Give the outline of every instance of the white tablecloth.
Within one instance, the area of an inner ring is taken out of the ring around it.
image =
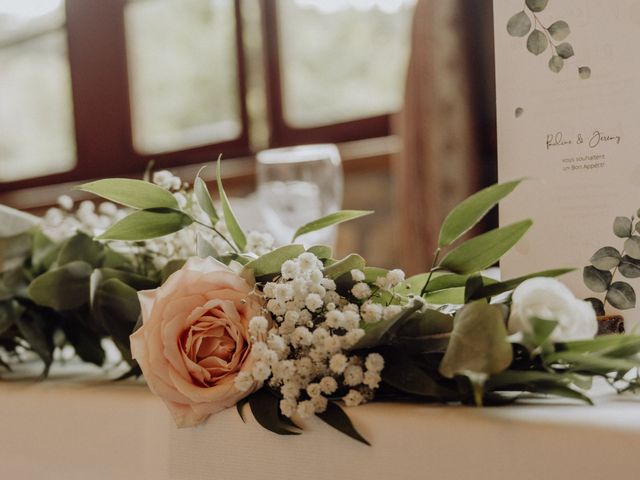
[[[416,405],[371,404],[347,410],[357,427],[374,444],[370,448],[351,440],[317,420],[305,421],[305,432],[299,437],[281,437],[260,428],[248,412],[245,425],[233,409],[220,413],[198,428],[177,430],[161,401],[150,393],[142,382],[113,383],[96,369],[64,370],[54,368],[51,379],[43,382],[23,381],[0,381],[0,479],[115,479],[241,480],[246,479],[437,479],[560,479],[591,480],[639,478],[635,450],[640,448],[640,398],[626,397],[616,398],[606,393],[598,394],[596,408],[560,401],[486,409]]]

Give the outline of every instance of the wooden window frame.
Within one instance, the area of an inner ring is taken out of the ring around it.
[[[280,49],[280,32],[278,16],[278,0],[261,0],[265,69],[266,74],[267,108],[268,121],[270,126],[270,134],[269,143],[270,147],[277,147],[294,145],[302,143],[339,143],[372,138],[388,136],[391,132],[391,120],[393,113],[309,128],[298,128],[288,124],[284,115],[284,96],[282,78],[282,68]]]
[[[60,27],[66,29],[69,65],[71,76],[76,166],[69,171],[14,181],[0,183],[0,193],[50,184],[78,181],[107,176],[136,174],[142,171],[150,160],[154,160],[157,167],[163,168],[214,160],[221,153],[227,158],[250,154],[246,97],[246,75],[245,54],[242,39],[242,18],[240,14],[240,0],[234,0],[239,107],[241,134],[235,139],[228,141],[159,154],[142,154],[136,151],[133,144],[131,112],[124,12],[128,0],[65,0],[66,22]],[[38,32],[28,38],[38,37]]]

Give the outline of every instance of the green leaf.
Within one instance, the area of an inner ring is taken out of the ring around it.
[[[28,291],[29,296],[35,303],[58,310],[70,310],[86,304],[89,300],[90,284],[89,279],[93,269],[88,263],[81,261],[74,261],[45,273],[34,279],[29,286]]]
[[[553,55],[550,59],[548,65],[549,69],[554,73],[558,73],[563,69],[564,65],[564,59],[561,57],[557,55]]]
[[[86,191],[120,204],[137,209],[172,208],[178,209],[179,205],[175,197],[168,191],[152,183],[141,180],[118,178],[100,180],[75,187],[79,190]]]
[[[300,227],[295,233],[291,241],[294,242],[299,236],[316,231],[351,220],[372,214],[372,211],[346,210],[342,210],[317,219]]]
[[[318,259],[322,260],[326,260],[331,258],[333,252],[332,247],[324,245],[315,245],[307,249],[308,252],[314,254]]]
[[[278,398],[268,391],[267,388],[262,388],[249,397],[249,404],[252,412],[255,418],[262,427],[279,435],[297,435],[301,433],[290,429],[290,426],[281,419],[279,412],[279,402]]]
[[[634,289],[628,283],[619,281],[611,284],[607,292],[606,299],[613,307],[622,310],[635,308],[636,302],[636,295]]]
[[[235,216],[223,187],[221,176],[221,159],[219,156],[217,164],[217,183],[225,222],[232,239],[241,252],[245,250],[247,241],[246,237]]]
[[[632,234],[632,222],[630,218],[620,216],[615,218],[613,225],[613,231],[616,236],[620,238],[629,238]]]
[[[487,285],[485,280],[483,287],[477,290],[471,299],[487,298],[499,295],[503,293],[511,291],[518,287],[520,284],[529,279],[539,277],[547,277],[554,278],[571,272],[575,269],[556,269],[538,272],[508,280],[503,282],[499,282]]]
[[[583,269],[583,280],[586,286],[591,290],[597,293],[605,292],[607,289],[612,279],[612,274],[611,272],[599,270],[592,266],[588,266]]]
[[[624,244],[624,249],[627,255],[636,260],[640,260],[640,236],[634,235],[626,240]]]
[[[591,71],[590,67],[586,66],[581,66],[583,67],[579,67],[578,71],[579,73],[579,77],[584,80],[589,79],[591,76]]]
[[[67,240],[62,246],[59,252],[57,260],[58,266],[62,266],[73,261],[83,261],[95,267],[101,266],[105,256],[104,246],[100,243],[95,241],[86,234],[82,232],[78,232],[77,234]]]
[[[565,21],[560,20],[553,23],[549,26],[548,31],[552,38],[557,41],[562,41],[566,39],[571,32],[569,26]]]
[[[544,356],[545,364],[550,366],[560,364],[568,371],[575,372],[585,372],[593,374],[604,374],[616,372],[621,372],[625,373],[640,366],[640,360],[636,359],[635,360],[623,358],[614,358],[576,352],[568,351],[563,351]]]
[[[640,336],[628,334],[622,335],[617,335],[607,335],[599,336],[593,339],[566,342],[562,345],[568,351],[580,353],[589,353],[616,358],[627,358],[635,355],[640,352]]]
[[[513,358],[512,346],[507,339],[507,332],[503,312],[501,308],[495,305],[490,305],[483,301],[476,301],[465,306],[456,315],[454,319],[454,326],[448,347],[439,369],[441,374],[448,378],[453,378],[456,374],[467,371],[492,375],[502,372],[509,367]]]
[[[211,257],[217,259],[220,257],[220,254],[214,246],[211,241],[206,238],[199,232],[196,239],[196,245],[197,253],[200,258],[206,258]]]
[[[219,219],[219,217],[211,196],[206,184],[204,180],[200,176],[201,169],[196,178],[194,184],[194,192],[198,203],[200,207],[208,216],[211,221],[212,226],[215,226]]]
[[[593,266],[599,270],[606,271],[611,270],[619,265],[622,257],[619,251],[613,247],[602,247],[591,257],[590,261]]]
[[[270,252],[246,264],[241,275],[244,279],[250,271],[255,279],[266,275],[279,274],[281,270],[282,265],[285,261],[294,259],[306,251],[303,245],[286,245]]]
[[[509,20],[507,24],[507,31],[511,36],[518,37],[523,37],[529,33],[531,29],[532,25],[531,21],[528,15],[523,11],[521,11],[512,16]]]
[[[535,55],[540,55],[547,49],[548,45],[548,39],[541,30],[535,29],[530,34],[527,39],[527,49]]]
[[[504,198],[512,192],[520,184],[522,180],[517,180],[501,184],[497,184],[482,190],[472,195],[462,202],[449,213],[445,219],[441,227],[438,244],[442,247],[449,245],[459,238],[472,228],[494,207]]]
[[[572,45],[566,42],[557,46],[556,49],[557,54],[564,59],[566,59],[570,58],[574,55],[574,51]]]
[[[53,360],[54,343],[53,342],[53,333],[50,327],[51,323],[51,319],[44,318],[39,312],[34,309],[29,309],[26,313],[17,317],[15,322],[21,335],[27,342],[32,350],[38,355],[45,365],[43,376],[46,377]]]
[[[105,352],[101,345],[101,337],[93,330],[81,319],[74,319],[65,322],[63,328],[66,338],[73,347],[76,353],[82,361],[93,364],[99,367],[103,366],[106,356]]]
[[[548,3],[549,0],[526,0],[525,2],[528,8],[532,11],[537,13],[543,11],[546,7]]]
[[[184,259],[173,259],[168,262],[163,268],[161,272],[161,283],[164,283],[168,278],[171,275],[182,268],[187,261]]]
[[[34,232],[33,239],[31,263],[34,269],[38,272],[47,271],[57,259],[60,246],[55,243],[40,230],[39,229]]]
[[[419,311],[422,306],[421,302],[415,301],[411,306],[407,307],[394,317],[387,320],[382,320],[373,324],[365,324],[363,327],[365,331],[365,335],[350,350],[370,349],[377,346],[386,344],[389,339],[415,312]]]
[[[407,354],[432,353],[436,352],[440,353],[444,353],[448,345],[450,334],[453,328],[453,317],[442,313],[432,309],[427,310],[414,313],[408,320],[401,325],[396,334],[389,343]]]
[[[193,219],[188,215],[177,210],[169,209],[155,209],[151,210],[143,210],[135,211],[118,222],[97,238],[103,240],[113,240],[136,241],[151,239],[164,236],[178,231],[193,223]]]
[[[347,415],[340,406],[334,402],[330,401],[325,411],[321,413],[317,413],[316,416],[332,427],[355,440],[371,447],[371,445],[355,428]]]
[[[492,265],[496,262],[519,241],[532,225],[532,220],[526,220],[490,231],[465,242],[447,254],[439,266],[457,274],[468,274],[480,271]]]
[[[458,288],[453,288],[435,291],[427,294],[423,297],[428,304],[439,305],[461,305],[465,303],[465,287],[460,287]]]
[[[324,269],[324,275],[332,279],[336,279],[344,274],[349,273],[350,271],[355,269],[363,271],[365,269],[366,263],[364,259],[359,255],[355,254],[351,254],[339,261],[332,264]]]
[[[407,356],[396,350],[384,353],[385,367],[382,372],[381,375],[384,382],[403,392],[418,396],[441,400],[447,400],[456,399],[457,393],[439,384],[434,378],[421,368]]]

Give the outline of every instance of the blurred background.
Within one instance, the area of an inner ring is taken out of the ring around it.
[[[495,99],[493,56],[492,1],[469,0],[0,0],[0,203],[39,213],[79,181],[108,176],[140,177],[150,160],[190,181],[201,166],[223,154],[225,179],[233,197],[245,196],[255,189],[255,153],[268,148],[315,143],[337,143],[345,175],[343,208],[376,210],[375,215],[340,227],[337,243],[338,255],[358,251],[373,265],[386,267],[402,265],[409,274],[429,266],[440,221],[455,203],[496,178]]]

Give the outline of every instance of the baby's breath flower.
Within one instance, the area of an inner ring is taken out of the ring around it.
[[[73,199],[70,196],[66,195],[62,195],[58,197],[57,202],[58,206],[63,209],[69,211],[73,209],[74,203]]]
[[[257,361],[252,370],[252,374],[255,379],[259,381],[264,381],[271,375],[271,371],[270,367],[266,363],[262,361]]]
[[[314,312],[322,307],[323,303],[322,298],[316,293],[311,293],[306,297],[305,304],[306,306],[309,311]]]
[[[356,390],[351,389],[342,399],[344,401],[345,405],[350,407],[359,405],[363,402],[364,398],[360,392]]]
[[[357,269],[353,269],[350,273],[351,273],[351,277],[354,282],[363,282],[365,279],[365,275],[362,271]]]
[[[313,344],[316,346],[320,346],[324,345],[324,341],[331,335],[329,333],[325,328],[319,327],[312,332],[313,340]]]
[[[294,398],[285,398],[280,401],[279,407],[280,405],[280,410],[285,417],[291,417],[296,413],[298,405]]]
[[[269,282],[265,284],[263,288],[263,292],[266,297],[275,298],[275,291],[277,284],[272,282]]]
[[[182,182],[180,178],[173,175],[170,171],[166,170],[161,170],[154,173],[152,179],[153,183],[167,190],[180,190]]]
[[[383,313],[383,309],[382,305],[375,303],[368,302],[368,303],[363,304],[360,310],[364,321],[369,324],[378,322],[381,320]]]
[[[288,283],[283,283],[277,285],[275,289],[275,297],[278,301],[285,302],[293,298],[293,290]]]
[[[258,337],[258,336],[266,334],[269,324],[268,320],[263,316],[255,316],[250,320],[249,325],[249,334],[254,337]]]
[[[299,385],[295,382],[287,382],[282,386],[280,391],[284,398],[298,398],[300,393],[300,389]]]
[[[292,260],[288,260],[283,263],[281,269],[282,277],[286,280],[291,280],[297,277],[300,273],[300,269],[298,263]]]
[[[286,343],[282,337],[274,333],[270,333],[268,337],[267,342],[268,347],[275,352],[279,354],[285,351],[286,347]]]
[[[346,333],[343,337],[344,347],[346,348],[350,348],[357,344],[362,338],[365,334],[364,329],[356,328]]]
[[[365,363],[367,370],[372,372],[377,373],[381,372],[384,367],[384,359],[381,354],[375,353],[370,353],[367,357]]]
[[[244,371],[238,373],[234,380],[234,384],[235,388],[241,392],[245,392],[249,390],[252,386],[254,382],[254,378],[252,376],[249,372]]]
[[[303,326],[298,326],[294,331],[291,337],[292,344],[297,347],[310,346],[313,340],[313,336],[309,329]]]
[[[362,282],[355,284],[351,291],[352,293],[357,299],[362,300],[369,298],[371,295],[371,290],[368,284]]]
[[[272,313],[277,316],[284,315],[286,311],[286,308],[284,303],[274,298],[271,298],[267,303],[267,309]]]
[[[405,274],[402,270],[398,269],[393,269],[387,273],[386,278],[389,287],[394,287],[405,280]]]
[[[375,373],[372,371],[367,371],[364,375],[363,382],[361,382],[371,389],[374,390],[378,388],[381,381],[381,377],[379,373]]]
[[[343,312],[342,321],[340,325],[343,328],[347,330],[357,329],[360,323],[360,315],[352,310],[348,310]]]
[[[331,336],[327,338],[326,338],[324,342],[324,349],[328,352],[332,354],[337,352],[341,349],[341,344],[340,337],[336,336]],[[342,372],[337,372],[340,373]]]
[[[397,316],[402,310],[402,308],[398,305],[390,305],[384,308],[383,317],[384,320],[389,320]]]
[[[341,298],[337,292],[329,290],[326,294],[325,293],[324,300],[327,305],[327,309],[329,304],[339,305]]]
[[[338,328],[343,323],[344,319],[344,314],[337,310],[333,310],[326,313],[325,319],[326,323],[330,328]]]
[[[307,386],[306,390],[308,395],[313,398],[313,397],[320,396],[321,394],[321,388],[319,383],[311,383]]]
[[[305,252],[298,257],[298,261],[301,272],[307,273],[314,269],[322,266],[321,261],[320,263],[316,256],[309,252]]]
[[[310,401],[311,401],[314,407],[315,413],[322,413],[326,411],[328,404],[328,399],[320,395],[321,396],[318,396],[312,397]]]
[[[347,366],[348,358],[343,354],[338,353],[332,356],[330,360],[329,366],[332,371],[339,374],[342,374]]]
[[[346,385],[352,386],[356,386],[361,384],[364,377],[364,373],[361,367],[356,365],[349,365],[344,371],[344,380]]]
[[[333,394],[337,390],[338,386],[337,382],[334,378],[329,376],[324,376],[319,383],[322,393],[329,395]]]
[[[321,282],[319,283],[328,291],[335,291],[336,289],[336,284],[334,280],[329,278],[322,278]]]
[[[312,417],[315,413],[315,408],[313,402],[309,400],[305,400],[298,404],[297,412],[301,419]]]

